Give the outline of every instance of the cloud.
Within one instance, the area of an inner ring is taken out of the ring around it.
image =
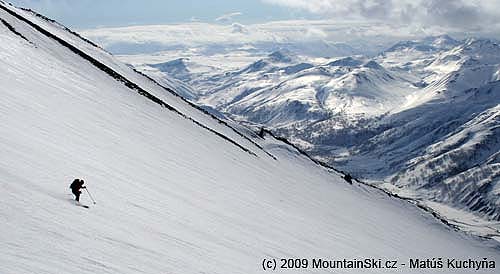
[[[402,40],[415,39],[444,34],[446,33],[457,39],[476,37],[500,38],[500,28],[486,28],[481,31],[465,32],[461,30],[439,25],[424,27],[416,25],[398,25],[381,22],[373,22],[358,20],[342,20],[336,19],[324,20],[306,20],[280,21],[245,25],[235,22],[229,25],[214,24],[201,22],[191,22],[182,24],[164,25],[152,25],[111,28],[100,28],[81,31],[83,35],[107,48],[111,48],[117,44],[128,43],[134,44],[155,43],[169,46],[174,45],[182,45],[188,47],[194,47],[202,45],[247,44],[257,43],[270,44],[276,43],[315,42],[319,40],[331,43],[358,43],[362,41],[376,45],[385,45]]]
[[[248,29],[243,25],[239,23],[235,22],[236,23],[233,23],[231,27],[232,27],[232,33],[240,33],[244,34],[248,33]]]
[[[500,38],[500,27],[490,28],[479,31],[466,32],[441,25],[425,27],[414,25],[396,25],[380,22],[357,20],[343,20],[339,19],[309,20],[278,21],[263,23],[243,25],[235,22],[231,24],[223,24],[200,22],[192,22],[181,24],[133,26],[127,27],[90,29],[79,33],[116,54],[132,54],[168,51],[178,55],[195,51],[210,55],[215,54],[224,54],[232,50],[239,50],[246,47],[270,51],[280,48],[290,48],[301,54],[313,56],[341,56],[357,54],[375,54],[391,46],[398,41],[418,39],[430,36],[448,34],[457,39],[476,37]]]
[[[311,39],[326,39],[328,36],[328,34],[320,28],[314,27],[310,27],[305,30],[305,34],[306,38]]]
[[[498,25],[498,20],[495,18],[500,18],[500,1],[496,0],[261,0],[266,3],[306,11],[313,14],[320,15],[326,18],[347,19],[376,20],[381,20],[389,24],[409,24],[422,27],[441,26],[460,28],[464,30],[474,30],[488,28],[492,25]]]
[[[233,12],[231,13],[225,14],[215,19],[215,21],[225,23],[232,21],[233,17],[239,16],[243,14],[240,12]]]

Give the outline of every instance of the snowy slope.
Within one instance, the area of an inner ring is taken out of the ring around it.
[[[149,98],[158,104],[169,109],[214,133],[218,134],[228,141],[238,146],[252,154],[264,152],[255,143],[224,124],[224,123],[209,116],[204,111],[193,111],[186,116],[186,109],[192,110],[194,105],[190,103],[186,103],[186,100],[181,97],[167,86],[166,88],[160,86],[155,82],[137,73],[133,73],[132,69],[127,65],[118,61],[110,54],[97,48],[97,46],[91,43],[84,43],[80,45],[82,37],[69,33],[67,29],[50,21],[42,16],[38,15],[32,20],[42,27],[39,31],[43,31],[43,27],[49,27],[53,28],[53,32],[49,35],[63,44],[73,52],[87,60],[114,78],[135,90],[144,96]],[[20,11],[24,14],[30,16],[32,12]],[[160,100],[168,100],[167,104]],[[257,151],[249,151],[253,147]],[[241,145],[237,142],[240,141]]]
[[[261,273],[261,260],[265,258],[296,257],[354,258],[367,257],[400,259],[442,257],[500,260],[499,252],[491,248],[493,243],[455,232],[412,205],[361,185],[346,185],[338,176],[318,167],[289,147],[269,137],[264,140],[243,136],[115,60],[112,56],[42,18],[0,3],[0,63],[1,98],[0,103],[0,195],[2,203],[0,210],[0,273]],[[98,203],[87,210],[73,205],[67,187],[74,177],[83,177]],[[391,273],[374,269],[363,273]],[[326,270],[309,270],[310,273],[330,273]],[[353,273],[346,270],[336,270],[336,273]],[[415,270],[404,270],[405,273],[421,273]],[[275,154],[276,161],[266,153]],[[487,270],[474,273],[493,273]]]

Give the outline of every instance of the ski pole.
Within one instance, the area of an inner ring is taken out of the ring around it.
[[[89,196],[93,202],[93,204],[96,204],[96,201],[95,201],[90,193],[87,188],[85,188]]]

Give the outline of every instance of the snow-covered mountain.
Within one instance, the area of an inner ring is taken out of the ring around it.
[[[454,231],[412,204],[362,184],[346,184],[335,171],[320,167],[292,147],[268,135],[263,138],[229,121],[218,120],[177,95],[171,90],[138,73],[98,47],[43,16],[13,7],[0,1],[0,92],[0,151],[0,220],[0,273],[261,273],[263,259],[296,258],[356,259],[363,258],[397,259],[407,264],[410,258],[428,258],[445,256],[449,258],[500,261],[496,243]],[[74,177],[82,177],[98,204],[92,205],[85,195],[82,202],[91,204],[90,210],[75,206],[67,188]],[[421,269],[413,269],[400,265],[398,270],[383,269],[383,273],[420,273]],[[326,273],[332,270],[308,268],[309,273]],[[380,268],[362,269],[366,273],[380,273]],[[351,273],[350,269],[335,269],[335,273]],[[492,273],[490,269],[481,269],[475,273]],[[455,273],[456,270],[442,269],[442,273]]]
[[[499,151],[497,136],[500,75],[500,47],[497,42],[485,39],[471,39],[457,41],[445,34],[414,41],[402,41],[373,57],[349,56],[318,63],[286,51],[276,52],[241,69],[200,77],[186,82],[197,91],[199,103],[211,106],[240,121],[269,128],[275,132],[290,139],[316,157],[382,186],[395,193],[420,200],[422,204],[443,205],[471,212],[490,221],[500,220],[500,186],[497,174],[497,155]],[[498,232],[488,229],[483,235]],[[472,220],[457,220],[458,224]]]
[[[395,105],[400,104],[406,96],[416,89],[412,82],[399,73],[386,70],[375,61],[364,58],[342,58],[323,65],[316,66],[304,61],[290,53],[278,51],[271,54],[266,58],[257,61],[240,70],[213,76],[197,82],[191,82],[200,92],[200,98],[198,102],[213,106],[222,111],[244,117],[248,121],[275,127],[306,122],[314,122],[326,119],[334,113],[349,113],[352,117],[366,112],[372,115],[379,115],[385,113]]]
[[[413,52],[434,52],[442,50],[448,50],[460,44],[460,42],[454,39],[448,35],[442,35],[436,36],[427,37],[421,40],[417,40],[401,41],[392,46],[386,50],[381,53],[385,55],[392,53]]]

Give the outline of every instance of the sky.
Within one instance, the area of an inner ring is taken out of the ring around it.
[[[183,23],[193,21],[198,21],[218,23],[222,23],[232,20],[236,20],[243,23],[260,23],[266,21],[284,20],[298,18],[312,18],[316,16],[305,10],[273,4],[258,0],[169,0],[50,0],[9,0],[12,4],[33,9],[70,27],[78,29],[83,29],[99,27],[109,27],[154,24],[162,24]]]
[[[402,40],[413,40],[425,37],[447,34],[456,39],[462,39],[474,37],[500,39],[500,0],[9,0],[15,5],[33,9],[75,30],[114,53],[123,54],[130,54],[161,51],[180,48],[204,48],[210,52],[214,51],[216,47],[233,48],[258,44],[265,48],[269,45],[283,45],[291,43],[302,49],[308,49],[317,55],[332,55],[330,48],[334,43],[345,43],[359,50],[367,47],[367,54]],[[325,52],[316,49],[325,46]]]
[[[199,21],[211,23],[218,23],[237,22],[245,24],[260,23],[271,21],[297,19],[320,20],[336,18],[336,20],[351,19],[369,21],[376,20],[394,24],[410,25],[420,27],[445,27],[472,32],[488,29],[500,29],[500,1],[496,0],[209,0],[58,0],[9,0],[15,5],[32,8],[73,28],[84,29],[99,27],[183,23],[193,21]]]

